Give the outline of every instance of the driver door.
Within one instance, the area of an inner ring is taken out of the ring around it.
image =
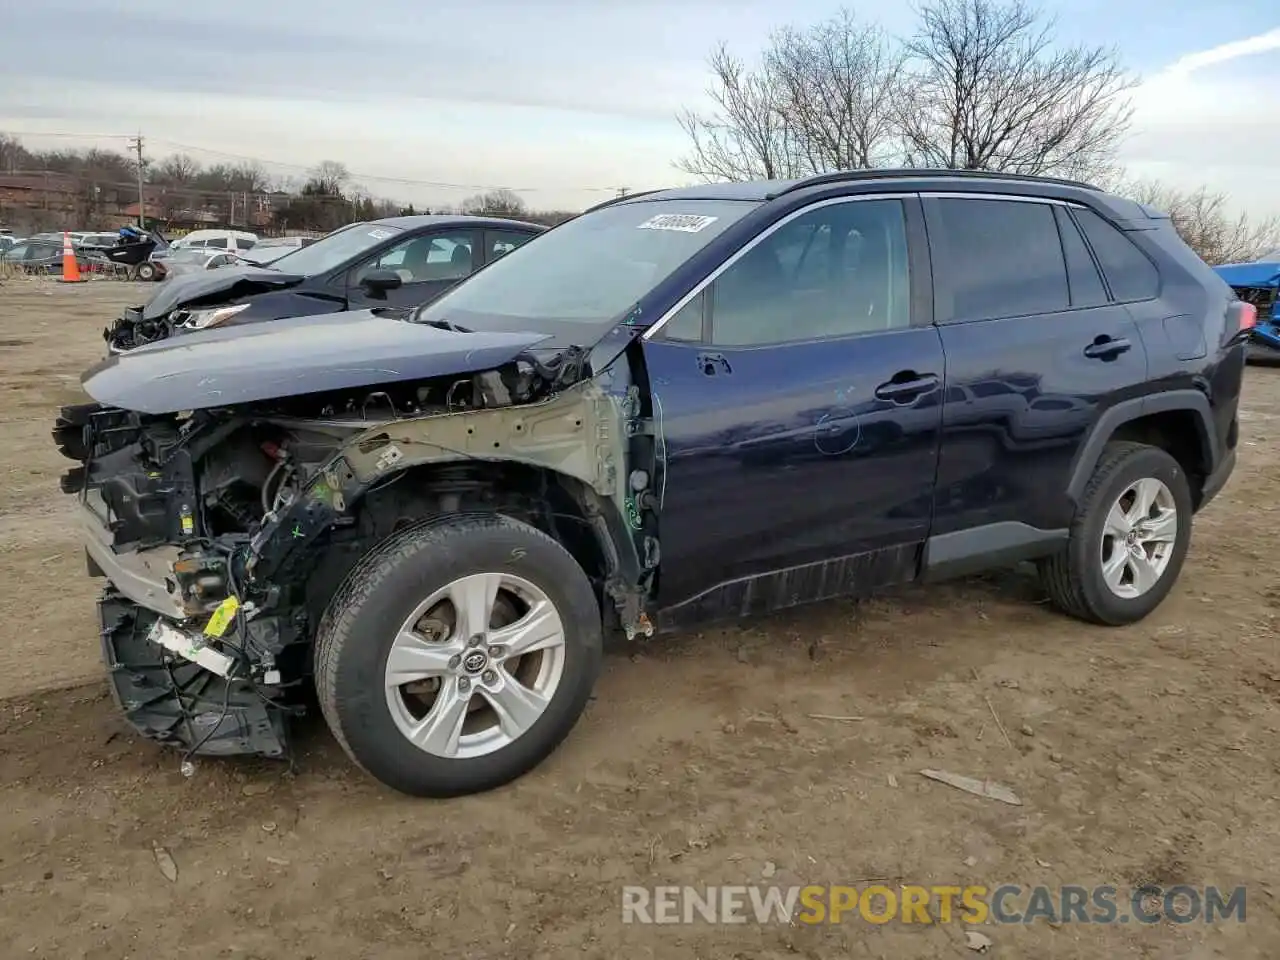
[[[415,235],[390,247],[351,271],[348,281],[348,303],[352,309],[380,306],[415,306],[428,302],[468,276],[474,271],[479,250],[478,231],[469,229],[455,229]],[[372,293],[361,284],[362,278],[375,271],[392,271],[401,277],[401,285],[381,295]]]

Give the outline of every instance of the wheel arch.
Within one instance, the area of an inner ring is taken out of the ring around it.
[[[1218,448],[1217,432],[1208,398],[1195,389],[1173,391],[1120,401],[1102,412],[1074,460],[1066,493],[1073,504],[1079,504],[1088,483],[1108,444],[1118,441],[1136,441],[1163,449],[1177,460],[1190,478],[1196,508],[1200,505],[1204,482],[1213,470],[1215,452]]]
[[[307,576],[312,546],[345,528],[367,529],[383,504],[400,502],[426,511],[415,519],[481,510],[506,513],[527,521],[560,540],[613,601],[624,629],[646,623],[644,573],[626,517],[626,434],[616,399],[590,380],[541,403],[391,421],[355,434],[308,482],[298,499],[263,526],[250,544],[245,567],[250,578],[261,585]]]

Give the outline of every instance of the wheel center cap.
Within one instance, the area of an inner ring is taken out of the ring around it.
[[[488,663],[488,659],[486,654],[480,651],[472,651],[465,656],[462,661],[462,667],[467,673],[474,674],[480,673],[484,670]]]

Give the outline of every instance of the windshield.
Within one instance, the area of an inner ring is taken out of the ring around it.
[[[465,282],[418,311],[417,322],[445,321],[471,329],[542,329],[541,324],[603,324],[613,322],[723,230],[758,206],[749,201],[663,200],[616,204],[575,218],[509,252]]]
[[[389,238],[404,231],[399,228],[384,224],[362,222],[343,227],[308,245],[292,251],[272,261],[272,268],[302,276],[313,276],[325,273]]]

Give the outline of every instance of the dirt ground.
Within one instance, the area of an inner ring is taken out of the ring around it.
[[[1243,409],[1243,457],[1226,492],[1197,519],[1193,550],[1175,594],[1146,623],[1119,630],[1088,628],[1050,611],[1033,580],[1016,573],[901,593],[863,604],[833,603],[759,623],[656,643],[609,658],[593,704],[555,757],[518,783],[491,794],[447,802],[416,802],[391,794],[352,769],[318,720],[304,730],[293,769],[263,761],[200,761],[191,779],[179,774],[178,756],[126,733],[99,676],[94,594],[56,478],[64,466],[48,437],[57,404],[77,397],[78,373],[102,352],[101,326],[145,289],[105,280],[74,288],[41,281],[0,286],[0,708],[0,954],[54,958],[552,958],[969,957],[963,924],[711,925],[642,926],[621,922],[623,885],[796,884],[1081,884],[1248,887],[1245,923],[983,925],[991,957],[1275,958],[1280,952],[1276,863],[1280,861],[1280,651],[1277,647],[1280,444],[1280,370],[1250,369]],[[1021,807],[972,796],[918,775],[921,768],[940,768],[1009,785],[1023,800]],[[157,864],[157,844],[173,858],[175,880]]]

